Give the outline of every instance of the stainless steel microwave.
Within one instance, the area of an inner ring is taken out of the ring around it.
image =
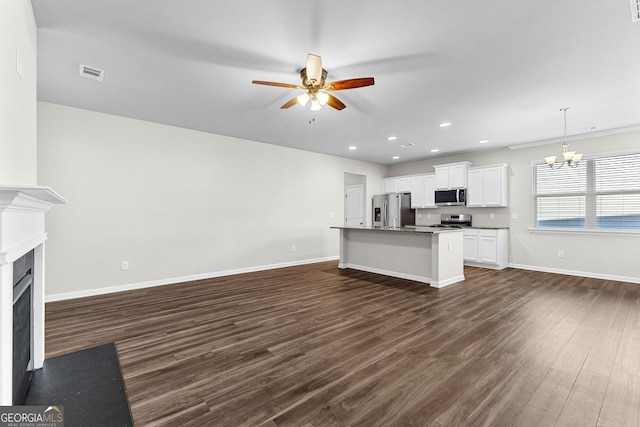
[[[453,189],[449,190],[435,190],[435,202],[436,206],[461,206],[466,205],[466,189]]]

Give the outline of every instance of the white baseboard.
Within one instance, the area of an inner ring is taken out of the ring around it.
[[[630,277],[596,273],[580,271],[567,270],[543,267],[510,263],[508,267],[514,268],[535,271],[545,272],[568,275],[575,276],[592,278],[625,282],[640,284],[640,278],[636,277]]]
[[[464,275],[460,275],[449,279],[438,282],[434,281],[431,282],[430,286],[436,288],[441,288],[465,280],[465,276]]]
[[[496,265],[480,263],[469,261],[464,261],[464,265],[467,266],[479,267],[484,268],[496,270],[501,270],[506,268],[510,265]]]
[[[118,292],[152,287],[191,281],[207,279],[245,273],[275,269],[316,263],[328,261],[334,261],[340,258],[337,256],[328,257],[295,261],[290,262],[266,265],[229,270],[193,275],[163,279],[151,281],[85,290],[66,293],[54,294],[45,296],[45,302],[52,302],[94,296]]]
[[[368,272],[378,274],[405,279],[416,281],[429,284],[431,283],[431,278],[425,276],[421,276],[409,274],[371,267],[347,263],[341,263],[337,266],[340,268],[349,268]]]

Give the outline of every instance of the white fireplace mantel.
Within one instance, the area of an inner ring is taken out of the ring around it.
[[[41,368],[44,360],[44,243],[47,238],[45,230],[45,214],[54,204],[67,204],[66,200],[48,187],[34,186],[0,186],[0,405],[12,405],[13,315],[13,262],[34,249],[33,294],[33,353],[32,358],[35,369]]]

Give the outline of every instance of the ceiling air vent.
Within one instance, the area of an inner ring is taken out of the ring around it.
[[[100,69],[80,64],[79,69],[79,73],[81,77],[93,79],[102,82],[104,75],[104,71]]]
[[[640,0],[630,0],[631,4],[632,18],[633,22],[637,22],[640,21]]]

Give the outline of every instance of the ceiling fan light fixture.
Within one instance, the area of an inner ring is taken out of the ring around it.
[[[323,70],[322,67],[322,61],[320,56],[312,54],[308,54],[307,58],[307,62],[306,71],[307,79],[315,85],[319,85],[322,79]]]
[[[299,104],[304,107],[310,98],[309,94],[307,93],[303,93],[303,94],[296,97]]]
[[[316,95],[317,98],[320,105],[325,105],[328,101],[329,99],[329,95],[326,93],[322,92],[318,92]]]
[[[322,61],[319,55],[308,54],[306,67],[300,70],[301,84],[292,84],[257,80],[253,80],[251,84],[257,84],[262,85],[304,90],[306,93],[292,98],[280,107],[282,109],[287,109],[297,104],[304,106],[311,100],[311,109],[314,111],[320,110],[323,105],[328,105],[332,108],[339,111],[345,109],[346,105],[336,97],[327,92],[371,86],[375,84],[373,77],[356,78],[330,82],[326,84],[327,72],[322,66]]]

